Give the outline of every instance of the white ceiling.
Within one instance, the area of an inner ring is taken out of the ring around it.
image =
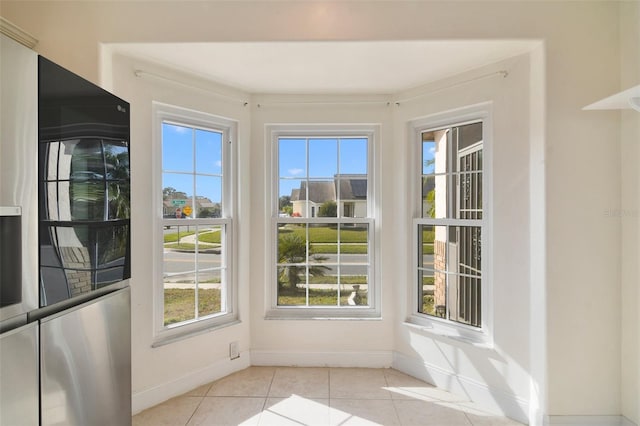
[[[402,41],[348,42],[257,42],[112,44],[108,46],[115,52],[150,60],[252,93],[305,94],[391,94],[415,87],[527,52],[533,48],[534,42],[522,40],[515,41]]]

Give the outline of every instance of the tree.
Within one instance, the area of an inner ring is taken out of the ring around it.
[[[280,196],[279,199],[279,208],[282,212],[284,209],[284,208],[291,205],[291,198],[292,197],[284,195],[286,196]]]
[[[337,217],[337,205],[335,201],[326,201],[326,202],[322,204],[318,210],[318,217]]]
[[[298,234],[293,233],[280,236],[278,243],[278,262],[287,265],[279,267],[279,284],[283,285],[287,282],[289,288],[295,289],[300,280],[300,275],[304,273],[305,269],[304,263],[306,259],[306,242]],[[329,267],[322,265],[309,265],[309,275],[314,276],[324,276]],[[312,255],[311,258],[317,262],[322,262],[328,258],[316,255]]]
[[[221,217],[221,206],[219,203],[215,203],[212,207],[208,207],[199,209],[198,213],[198,217],[203,218],[217,218]]]
[[[426,196],[426,200],[428,208],[427,215],[431,218],[435,218],[435,189],[433,189],[428,192]]]
[[[189,198],[187,194],[181,191],[177,191],[175,188],[171,187],[166,187],[164,188],[163,189],[163,200],[178,199],[184,199]]]

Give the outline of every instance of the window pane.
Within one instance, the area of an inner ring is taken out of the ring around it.
[[[222,174],[222,133],[198,129],[195,131],[196,143],[196,158],[195,156],[196,165],[195,172],[202,174]]]
[[[169,173],[163,173],[163,217],[168,218],[180,218],[184,217],[183,212],[183,208],[187,205],[191,205],[191,195],[193,192],[193,175]]]
[[[193,172],[193,161],[194,157],[193,152],[193,130],[190,128],[167,123],[163,123],[162,130],[162,153],[163,151],[162,166],[163,170]]]
[[[203,279],[198,286],[198,313],[199,317],[202,317],[215,314],[222,312],[221,287],[221,270],[206,271],[206,279]]]
[[[422,186],[422,217],[427,218],[446,218],[450,202],[448,189],[451,176],[449,175],[428,175],[426,176],[422,176],[421,182]]]
[[[279,177],[301,178],[307,176],[307,151],[306,140],[302,139],[279,139]]]
[[[223,305],[222,294],[222,267],[222,244],[221,240],[222,226],[165,226],[164,237],[165,242],[164,259],[165,315],[165,325],[186,321],[222,312]],[[196,314],[196,300],[197,302],[197,317]]]
[[[302,181],[298,179],[280,179],[279,182],[278,198],[279,216],[302,217],[306,212],[306,201],[307,197],[306,188],[301,192]]]
[[[340,263],[368,263],[368,242],[369,238],[368,231],[368,224],[356,223],[346,223],[340,225]]]
[[[309,277],[309,306],[338,306],[338,290],[335,281],[336,275],[315,274],[311,272],[319,267],[311,265],[309,268],[310,279]]]
[[[203,176],[197,175],[196,178],[196,194],[195,207],[196,213],[195,217],[201,217],[197,214],[204,209],[208,209],[203,211],[206,215],[216,213],[217,213],[220,218],[223,206],[222,201],[222,178],[220,177]]]
[[[449,139],[450,129],[439,130],[426,132],[422,133],[422,174],[445,173],[453,171],[449,161],[449,153],[450,144]]]
[[[481,275],[481,227],[452,227],[452,232],[450,232],[450,244],[457,247],[457,260],[456,265],[451,265],[449,271],[457,274],[474,275]]]
[[[477,326],[481,325],[481,227],[419,225],[418,229],[420,241],[418,274],[419,286],[419,312],[440,317],[444,317],[447,311],[451,320]]]
[[[340,204],[342,208],[342,217],[358,217],[363,218],[368,216],[367,207],[367,179],[366,175],[362,175],[358,176],[344,176],[338,180],[337,185],[339,193]]]
[[[368,174],[368,140],[365,138],[356,138],[348,139],[341,139],[339,149],[340,149],[339,174]]]
[[[449,306],[449,318],[454,321],[476,326],[481,326],[481,278],[465,276],[454,274],[449,276],[450,295]]]
[[[195,288],[184,285],[169,285],[165,284],[164,295],[164,324],[165,326],[190,320],[195,319]]]
[[[306,225],[284,224],[278,225],[278,263],[283,264],[294,264],[305,263],[307,259]],[[288,276],[284,278],[292,278],[293,284],[297,283],[297,277],[293,276]]]
[[[337,217],[336,190],[334,180],[322,180],[316,179],[307,182],[303,181],[300,193],[304,198],[306,190],[309,202],[307,208],[308,206],[308,216],[303,215],[303,217]]]
[[[432,269],[434,266],[435,238],[435,226],[429,225],[419,225],[418,228],[418,254],[419,257],[418,262],[419,267]]]
[[[309,178],[333,178],[338,171],[338,141],[335,139],[309,139]]]
[[[277,269],[277,279],[278,285],[277,304],[280,306],[306,306],[307,302],[307,298],[306,297],[307,291],[305,283],[306,278],[306,267],[299,265],[290,265],[286,266],[279,266]],[[302,284],[298,285],[298,281],[302,281]]]
[[[425,137],[430,138],[425,134],[423,135],[422,152],[422,174],[431,174],[435,173],[436,143],[432,140],[424,140]],[[431,135],[432,131],[428,134]]]
[[[475,123],[461,126],[456,128],[458,133],[458,150],[464,149],[483,140],[482,122]]]
[[[425,269],[419,269],[418,273],[419,287],[419,304],[418,308],[419,312],[430,315],[444,318],[446,313],[446,296],[447,292],[446,281],[446,275],[444,272]]]
[[[364,265],[352,265],[341,265],[340,284],[340,304],[343,306],[368,306],[368,266]]]
[[[338,238],[337,224],[309,224],[309,238],[310,252],[309,263],[335,263],[337,250]],[[322,269],[318,269],[318,273],[322,273]]]
[[[464,154],[459,157],[459,169],[460,171],[458,179],[459,183],[459,198],[458,202],[459,210],[459,218],[464,219],[482,219],[482,178],[481,149]]]
[[[165,325],[190,320],[195,318],[196,255],[194,251],[194,242],[196,230],[196,226],[165,226],[164,231],[163,277],[165,300]]]

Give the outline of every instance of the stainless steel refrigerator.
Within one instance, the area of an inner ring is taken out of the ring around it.
[[[0,425],[126,425],[131,423],[130,271],[131,267],[130,230],[129,104],[3,35],[0,41],[0,411]]]

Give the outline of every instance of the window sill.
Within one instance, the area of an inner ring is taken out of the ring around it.
[[[151,347],[156,348],[203,334],[219,330],[228,327],[236,325],[242,322],[238,319],[234,317],[232,318],[227,318],[223,321],[220,321],[220,318],[216,318],[218,321],[207,320],[190,323],[174,327],[175,328],[166,328],[156,334]]]
[[[447,321],[426,318],[416,315],[412,315],[403,324],[407,327],[432,336],[448,339],[478,348],[485,349],[494,349],[494,345],[492,337],[486,330],[480,329],[475,330],[463,325],[454,324]]]
[[[265,315],[265,320],[323,320],[327,321],[336,320],[382,320],[380,312],[372,308],[362,308],[358,309],[348,308],[318,308],[292,307],[290,308],[273,308],[267,311]]]

